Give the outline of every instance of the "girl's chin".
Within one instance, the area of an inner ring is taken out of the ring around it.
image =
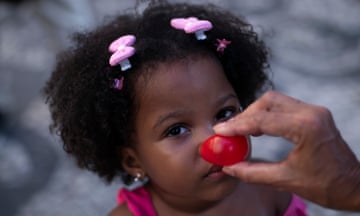
[[[207,192],[209,192],[208,198],[210,198],[210,200],[219,200],[223,199],[228,196],[232,193],[235,192],[240,182],[239,180],[233,177],[229,176],[224,173],[223,174],[219,173],[217,173],[212,176],[209,176],[206,180],[207,182],[211,182],[211,184]]]

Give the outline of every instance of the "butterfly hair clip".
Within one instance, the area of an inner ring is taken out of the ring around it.
[[[117,39],[111,43],[109,47],[109,51],[113,53],[110,58],[108,63],[112,66],[114,66],[118,64],[121,66],[121,70],[124,71],[130,69],[131,67],[130,60],[129,62],[128,58],[135,54],[135,48],[131,46],[135,43],[136,39],[134,35],[126,35]]]
[[[173,18],[170,23],[172,27],[176,29],[183,30],[187,33],[189,34],[194,32],[197,39],[198,40],[205,40],[207,37],[204,32],[209,30],[212,29],[212,24],[210,21],[206,20],[199,20],[198,18],[194,17],[190,17],[186,18]]]

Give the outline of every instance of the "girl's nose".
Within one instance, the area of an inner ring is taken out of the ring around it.
[[[213,128],[213,125],[209,125],[211,124],[208,125],[204,127],[199,129],[197,133],[197,137],[196,142],[197,143],[196,148],[199,149],[202,143],[206,140],[211,136],[215,134],[215,132]]]

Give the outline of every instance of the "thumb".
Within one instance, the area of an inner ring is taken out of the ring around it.
[[[242,162],[229,166],[223,167],[223,172],[227,174],[238,178],[245,182],[250,183],[256,183],[272,185],[277,186],[281,186],[276,184],[283,181],[282,176],[286,176],[285,175],[283,167],[281,163],[273,163],[255,162],[257,163],[251,162]]]

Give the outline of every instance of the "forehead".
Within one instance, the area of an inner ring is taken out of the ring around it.
[[[158,98],[164,99],[175,94],[179,96],[183,94],[188,96],[193,95],[199,90],[206,91],[206,92],[212,90],[209,87],[217,82],[225,82],[228,84],[221,65],[218,60],[214,57],[206,55],[195,55],[183,59],[160,63],[154,66],[147,68],[145,75],[139,78],[136,84],[136,90],[138,102],[144,102],[149,99],[154,101]]]
[[[151,75],[147,77],[140,78],[136,86],[138,107],[138,119],[148,118],[151,116],[155,117],[164,113],[177,109],[196,110],[206,108],[207,105],[210,105],[212,99],[224,94],[233,93],[233,90],[226,78],[219,62],[214,57],[208,56],[196,56],[178,61],[165,63],[161,63],[150,70],[154,70],[146,73]]]

